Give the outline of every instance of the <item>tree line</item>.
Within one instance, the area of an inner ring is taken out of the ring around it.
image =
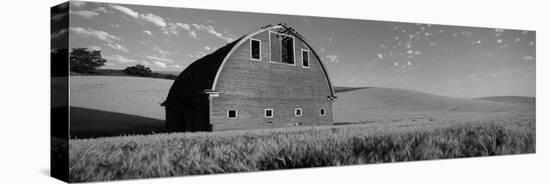
[[[102,57],[100,50],[93,50],[86,48],[72,48],[69,54],[69,66],[71,74],[96,75],[113,75],[115,74],[114,70],[110,70],[100,69],[100,67],[104,66],[107,60]],[[172,74],[160,73],[153,72],[150,68],[140,64],[138,64],[133,66],[129,66],[120,71],[124,73],[125,75],[143,77],[159,78],[170,79],[176,79],[177,75]],[[63,61],[57,61],[66,58],[67,49],[59,49],[61,50],[52,51],[51,55],[52,63],[52,71],[54,68],[58,68]]]

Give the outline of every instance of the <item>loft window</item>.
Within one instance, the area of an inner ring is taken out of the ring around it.
[[[261,45],[261,41],[256,39],[250,39],[250,56],[251,60],[255,60],[260,61],[261,59],[261,53],[260,49]]]
[[[323,108],[321,109],[320,110],[320,114],[321,116],[325,116],[326,114],[325,109]]]
[[[236,119],[238,115],[237,112],[237,110],[228,110],[227,113],[227,117],[230,119]]]
[[[301,117],[302,115],[302,109],[300,108],[296,108],[295,111],[295,116],[297,117]]]
[[[265,118],[272,118],[273,116],[273,109],[265,109],[264,116],[265,114]]]
[[[295,64],[294,57],[294,37],[274,32],[270,32],[270,61],[272,62],[289,64],[293,65]]]
[[[309,51],[307,50],[302,49],[301,52],[302,50],[302,67],[307,68],[309,68]]]

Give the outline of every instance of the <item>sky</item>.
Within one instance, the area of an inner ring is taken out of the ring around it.
[[[154,71],[182,71],[192,62],[257,28],[270,24],[285,23],[300,33],[320,56],[330,75],[334,86],[363,87],[382,87],[406,89],[447,96],[467,98],[494,96],[535,96],[535,79],[536,51],[535,31],[492,28],[466,27],[420,23],[411,23],[329,18],[323,17],[300,16],[207,10],[166,7],[128,5],[119,4],[72,1],[70,5],[70,28],[52,34],[52,40],[62,33],[69,33],[70,48],[78,48],[82,47],[101,51],[103,58],[108,59],[104,68],[119,69],[139,64],[149,67]]]

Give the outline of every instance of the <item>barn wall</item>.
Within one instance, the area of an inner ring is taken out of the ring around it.
[[[168,131],[185,132],[208,131],[213,131],[209,122],[209,103],[207,95],[200,95],[184,100],[180,103],[169,105],[165,107],[166,113],[166,128]]]
[[[212,122],[214,130],[237,129],[292,126],[296,123],[307,125],[332,124],[332,104],[327,98],[331,93],[328,81],[317,58],[313,54],[298,38],[295,38],[295,66],[279,63],[270,63],[269,40],[269,33],[265,31],[255,35],[252,38],[261,40],[261,61],[250,60],[250,43],[248,39],[237,48],[230,56],[220,72],[215,90],[222,92],[219,96],[212,99]],[[310,51],[310,68],[302,68],[301,53],[302,48]],[[227,118],[227,111],[232,109],[238,110],[238,117],[234,119]],[[267,107],[274,110],[274,118],[264,118],[264,111]],[[303,113],[302,117],[294,117],[294,108],[301,108]],[[319,112],[321,108],[326,108],[326,116],[321,116]]]

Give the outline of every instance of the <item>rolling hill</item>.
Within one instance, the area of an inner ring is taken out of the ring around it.
[[[85,132],[91,130],[127,130],[138,129],[159,130],[164,126],[164,110],[160,105],[165,98],[173,81],[161,79],[133,77],[99,76],[72,76],[70,89],[71,105],[71,132]],[[502,103],[507,101],[520,102],[529,101],[522,98],[505,98],[501,97],[477,99],[466,99],[441,96],[409,90],[386,88],[358,88],[336,87],[337,98],[334,104],[334,122],[351,122],[398,117],[413,114],[428,114],[463,113],[473,112],[478,113],[509,112],[534,112],[534,103]]]
[[[492,97],[488,97],[478,98],[476,99],[483,100],[498,102],[514,104],[520,104],[533,105],[537,102],[536,101],[535,97],[531,97],[515,96],[496,96]]]
[[[473,112],[478,113],[507,112],[534,112],[534,104],[521,104],[503,103],[485,100],[473,99],[456,98],[436,95],[409,90],[386,88],[365,88],[339,93],[337,95],[338,99],[334,102],[334,114],[335,122],[348,121],[362,121],[368,119],[375,119],[391,117],[396,115],[413,114],[430,114],[453,113],[464,113]]]

